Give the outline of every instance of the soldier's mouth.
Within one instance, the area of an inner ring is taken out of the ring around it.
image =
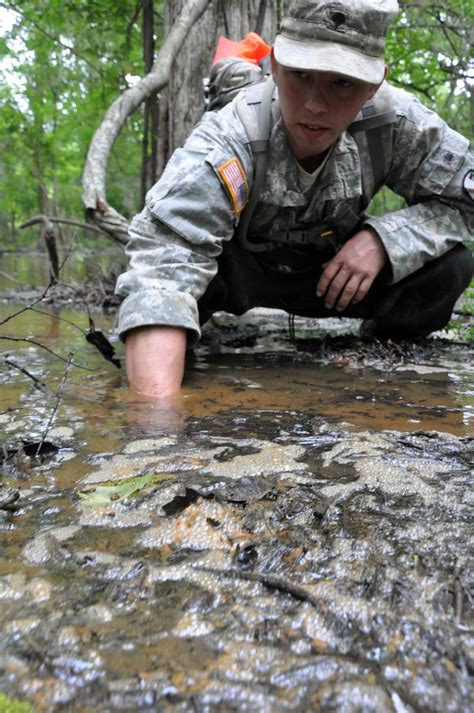
[[[328,128],[324,126],[316,125],[300,122],[300,126],[307,131],[311,132],[313,134],[318,135],[316,134],[321,134],[328,130]]]

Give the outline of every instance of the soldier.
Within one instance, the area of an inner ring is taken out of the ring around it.
[[[183,378],[185,351],[199,341],[201,324],[217,309],[240,314],[255,306],[276,307],[301,316],[362,318],[364,331],[379,337],[410,338],[425,336],[447,324],[456,300],[472,277],[472,253],[462,244],[474,226],[473,162],[467,141],[411,95],[388,84],[383,56],[387,27],[398,11],[397,0],[298,0],[291,3],[272,51],[272,74],[276,89],[271,110],[271,129],[265,178],[245,236],[238,240],[238,229],[255,181],[256,160],[251,141],[257,136],[262,108],[262,85],[252,86],[220,111],[206,113],[183,147],[173,154],[159,182],[148,192],[145,209],[131,222],[129,250],[130,268],[118,279],[117,292],[126,297],[120,308],[118,327],[125,344],[129,387],[152,398],[178,393]],[[385,184],[406,199],[407,207],[380,217],[367,216],[364,212],[374,194]],[[374,116],[374,128],[362,118],[361,110]]]

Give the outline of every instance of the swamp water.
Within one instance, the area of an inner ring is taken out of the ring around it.
[[[472,540],[473,383],[466,346],[431,341],[404,351],[397,345],[370,344],[353,338],[311,339],[323,324],[297,319],[295,343],[288,339],[285,316],[265,310],[237,320],[219,315],[207,329],[202,345],[191,360],[183,395],[161,406],[129,398],[123,371],[104,361],[70,321],[87,330],[86,316],[63,310],[49,316],[26,312],[4,325],[1,333],[17,337],[27,335],[80,366],[69,366],[34,344],[3,342],[1,371],[0,422],[4,454],[0,482],[0,690],[43,711],[230,711],[459,712],[472,710],[473,626],[469,551]],[[93,315],[95,327],[110,333],[112,319]],[[16,309],[0,306],[0,321]]]

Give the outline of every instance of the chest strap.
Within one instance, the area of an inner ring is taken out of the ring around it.
[[[258,139],[249,143],[255,158],[255,170],[254,179],[248,203],[241,215],[235,236],[243,248],[253,252],[263,252],[269,249],[268,243],[254,243],[248,241],[247,236],[249,224],[264,184],[268,163],[270,143],[271,123],[271,107],[275,87],[271,74],[267,79],[263,91],[259,127]]]

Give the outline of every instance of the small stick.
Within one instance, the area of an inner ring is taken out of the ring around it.
[[[97,226],[69,219],[61,218],[55,218],[43,215],[36,215],[31,218],[20,225],[20,230],[38,223],[44,223],[48,222],[69,225],[77,227],[94,232],[98,233],[107,237],[107,234]]]
[[[35,387],[44,392],[47,388],[45,383],[40,380],[32,374],[26,369],[17,364],[8,358],[4,358],[4,362],[10,366],[18,370],[24,374],[28,377],[33,380]]]
[[[39,347],[45,350],[57,358],[65,362],[69,362],[69,358],[66,359],[46,346],[39,342],[35,340],[28,338],[23,338],[15,337],[7,335],[0,335],[0,340],[4,340],[16,342],[25,342]],[[72,365],[87,371],[95,371],[95,369],[90,369],[74,362],[71,362]]]
[[[73,355],[71,352],[68,356],[68,360],[66,366],[63,377],[57,392],[56,402],[52,411],[46,427],[46,429],[36,451],[36,456],[37,458],[45,441],[48,433],[50,429],[59,407],[62,396],[63,391],[67,380],[68,374],[72,364],[72,359]]]
[[[223,575],[260,583],[267,587],[287,594],[300,601],[307,602],[315,608],[329,624],[333,629],[341,633],[346,630],[346,625],[335,616],[329,609],[326,603],[323,599],[312,594],[303,587],[290,581],[289,579],[283,576],[270,573],[265,574],[260,572],[247,572],[235,569],[224,570],[220,570],[212,568],[198,568],[199,570],[211,573],[217,575]]]
[[[27,311],[40,302],[46,297],[48,291],[52,285],[51,281],[44,290],[40,297],[37,298],[32,302],[28,305],[9,315],[0,322],[0,326],[2,326],[12,319],[18,316]]]
[[[6,272],[2,270],[0,270],[0,275],[9,280],[15,283],[22,285],[23,283],[19,280],[15,278]]]
[[[455,607],[454,605],[455,613],[455,620],[457,625],[462,625],[463,607],[463,589],[459,577],[456,577],[454,583],[454,587]]]

